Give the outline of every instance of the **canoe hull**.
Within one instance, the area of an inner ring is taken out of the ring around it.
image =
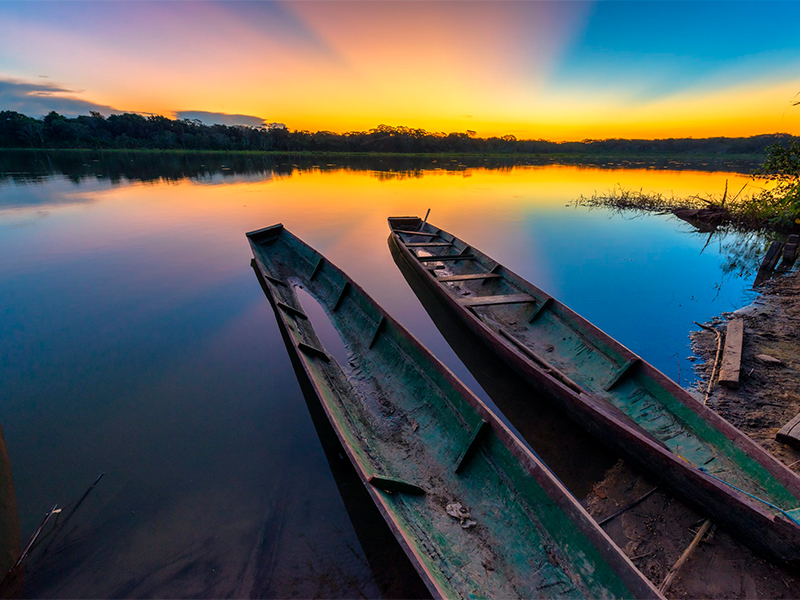
[[[788,518],[769,510],[767,506],[688,463],[640,428],[628,416],[567,380],[554,376],[489,326],[443,285],[425,264],[421,263],[395,230],[412,230],[422,223],[417,217],[390,219],[390,242],[436,297],[489,348],[532,386],[586,431],[623,456],[698,511],[708,515],[755,550],[777,562],[800,563],[800,526]],[[701,405],[684,390],[646,362],[635,367],[655,378],[692,410],[701,414],[705,420],[771,473],[773,477],[800,498],[800,479],[758,445],[711,410]],[[619,343],[558,302],[558,310],[607,343]],[[504,277],[513,277],[514,284],[541,298],[549,296],[517,275],[503,268]],[[498,263],[471,248],[470,253],[491,265]],[[619,344],[621,353],[627,352],[630,359],[639,358]],[[467,247],[461,240],[447,234],[446,238],[455,240]]]
[[[349,303],[356,303],[380,321],[374,333],[369,331],[363,345],[352,337],[345,338],[356,347],[357,352],[351,353],[351,365],[357,363],[356,371],[368,370],[370,358],[359,361],[358,354],[385,352],[389,341],[397,342],[402,354],[425,356],[425,379],[450,389],[449,402],[464,402],[490,427],[473,458],[468,460],[464,475],[446,474],[442,489],[451,486],[448,498],[455,492],[468,498],[471,492],[464,485],[480,485],[486,479],[470,480],[482,465],[495,464],[498,473],[485,472],[499,485],[519,490],[535,484],[548,500],[546,510],[553,511],[557,506],[562,525],[570,521],[575,529],[570,540],[586,544],[580,554],[582,563],[595,565],[582,573],[601,572],[615,581],[617,593],[611,593],[599,583],[594,587],[571,586],[571,594],[583,590],[583,595],[659,597],[659,593],[635,568],[610,539],[594,523],[582,507],[519,440],[448,370],[431,356],[418,341],[368,297],[355,283],[329,262],[321,263],[313,254],[300,269],[305,275],[286,277],[288,271],[276,274],[275,263],[267,264],[265,251],[260,246],[266,240],[279,236],[291,236],[291,244],[303,244],[286,231],[267,229],[249,235],[258,269],[286,341],[331,424],[362,482],[400,544],[432,594],[437,597],[491,595],[492,588],[460,588],[449,585],[460,577],[459,569],[444,573],[452,564],[451,548],[458,550],[459,540],[468,540],[470,535],[484,535],[481,525],[492,523],[492,515],[485,513],[473,533],[464,533],[457,524],[450,537],[425,537],[428,532],[418,532],[425,542],[422,546],[414,535],[415,525],[406,519],[411,512],[425,518],[425,511],[433,506],[436,511],[442,511],[433,490],[437,484],[426,483],[423,474],[410,482],[421,486],[422,495],[407,495],[408,489],[399,488],[393,493],[370,483],[377,469],[368,461],[382,450],[365,435],[353,435],[355,422],[343,410],[338,392],[345,388],[345,382],[337,374],[338,364],[328,361],[320,364],[321,357],[301,348],[306,341],[320,347],[318,337],[299,339],[296,316],[285,306],[293,301],[293,286],[304,285],[309,292],[316,286],[324,287],[333,282],[338,292],[326,295],[321,290],[319,300],[335,311],[338,325],[351,322],[346,312],[354,306],[341,301],[346,292]],[[558,595],[558,587],[548,588],[546,583],[542,590],[506,587],[498,592],[504,595]],[[422,410],[414,415],[419,421],[412,431],[434,436],[437,431]],[[390,421],[404,418],[402,401],[397,401],[392,409]],[[418,454],[413,465],[406,460],[403,466],[413,472],[417,466],[425,464],[426,457]],[[378,378],[385,386],[398,374],[385,371]],[[533,550],[533,542],[525,536],[517,544],[522,549]],[[522,585],[540,574],[535,570],[516,580]],[[362,401],[370,402],[381,392],[370,387],[369,394]],[[483,495],[483,490],[473,490],[473,511],[481,511],[474,494]],[[521,507],[506,505],[506,512],[517,514]],[[526,481],[503,479],[513,472]],[[393,428],[391,438],[410,433]],[[496,518],[503,522],[510,518],[500,510]],[[434,397],[423,393],[424,404],[429,404]],[[510,467],[503,455],[513,459],[516,467]],[[494,577],[494,568],[486,568],[487,576]],[[357,405],[359,398],[354,398],[345,402]],[[390,402],[396,397],[387,394],[383,397]],[[528,506],[522,496],[512,496]],[[438,522],[453,523],[448,516]],[[428,447],[425,452],[434,453],[437,449]],[[376,431],[374,438],[379,439],[383,433]],[[498,559],[498,564],[511,565]],[[498,479],[496,474],[506,473]],[[511,547],[508,541],[502,546]]]

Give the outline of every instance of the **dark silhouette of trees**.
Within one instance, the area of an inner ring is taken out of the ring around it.
[[[0,148],[213,150],[236,151],[398,153],[443,153],[516,155],[520,154],[597,155],[698,155],[702,156],[763,155],[770,146],[788,147],[799,139],[787,134],[762,135],[743,138],[720,137],[700,139],[686,138],[652,140],[630,139],[587,140],[571,142],[555,142],[544,140],[519,140],[514,135],[480,138],[471,130],[461,133],[429,132],[423,129],[382,124],[367,131],[338,134],[328,131],[289,130],[278,125],[257,127],[216,125],[207,125],[197,120],[182,119],[176,120],[156,115],[146,117],[138,114],[117,114],[106,117],[96,112],[70,119],[53,111],[39,120],[11,111],[0,111]]]

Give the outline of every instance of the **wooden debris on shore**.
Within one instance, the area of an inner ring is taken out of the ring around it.
[[[781,255],[781,250],[783,249],[784,243],[779,241],[773,241],[763,259],[756,276],[753,286],[758,287],[767,280],[770,279]]]
[[[739,386],[743,341],[744,325],[743,319],[739,318],[735,318],[728,323],[723,354],[722,365],[719,378],[719,383],[727,388],[737,389]]]
[[[787,272],[793,265],[797,257],[798,247],[798,243],[800,240],[800,235],[796,234],[792,234],[788,238],[783,248],[783,256],[782,261],[776,270],[779,272]]]
[[[711,373],[708,383],[703,402],[705,406],[713,389],[716,380],[715,375],[720,359],[722,347],[722,333],[719,329],[694,321],[695,324],[702,328],[715,334],[716,338],[716,351]]]
[[[680,207],[672,210],[673,214],[680,219],[692,225],[700,232],[711,232],[730,219],[729,211],[721,206],[713,205],[707,208],[684,208]]]
[[[781,428],[776,434],[776,440],[782,443],[786,444],[795,448],[800,449],[800,414],[798,414]]]

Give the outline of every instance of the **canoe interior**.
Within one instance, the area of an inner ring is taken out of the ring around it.
[[[446,278],[440,285],[461,304],[468,307],[486,326],[513,345],[530,349],[534,361],[553,367],[570,383],[618,410],[664,447],[690,464],[733,486],[788,511],[800,507],[800,490],[795,477],[751,443],[742,443],[743,434],[731,436],[729,424],[720,429],[721,419],[660,372],[561,303],[461,240],[429,224],[424,225],[425,236],[397,231],[415,231],[422,223],[417,217],[390,218],[390,226],[401,244],[417,243],[424,239],[450,244],[445,247],[412,246],[406,250],[416,257],[424,257],[424,265],[437,279]],[[520,298],[512,303],[488,305],[480,304],[493,296]],[[475,257],[468,260],[435,262],[430,256],[463,255]],[[487,274],[502,276],[485,279],[459,278]],[[761,503],[762,508],[775,514],[781,512]]]
[[[313,388],[363,482],[374,476],[420,488],[424,493],[389,492],[366,483],[367,488],[395,534],[434,595],[449,597],[651,597],[659,594],[607,538],[546,468],[457,380],[339,269],[282,227],[276,227],[248,234],[257,264],[283,328],[297,350]],[[324,348],[298,300],[297,287],[307,291],[323,309],[348,351],[346,364],[339,364]],[[468,528],[446,512],[447,506],[459,502],[476,524]],[[483,429],[471,452],[465,452],[478,429]],[[466,453],[458,473],[455,468]]]

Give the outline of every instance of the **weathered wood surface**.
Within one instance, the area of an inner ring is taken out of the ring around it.
[[[781,428],[776,434],[776,440],[796,448],[800,449],[800,414],[798,414]]]
[[[395,478],[373,475],[368,478],[368,482],[375,487],[391,493],[403,493],[415,495],[424,495],[426,490],[414,484]]]
[[[773,241],[767,251],[758,270],[754,283],[754,287],[760,285],[771,277],[777,263],[780,258],[783,242],[777,241]]]
[[[744,331],[744,323],[742,318],[735,318],[728,322],[719,378],[720,385],[735,389],[739,387]]]
[[[536,302],[536,298],[528,294],[509,294],[507,295],[483,296],[476,296],[459,298],[459,303],[466,307],[486,306],[508,304]]]
[[[445,276],[438,278],[439,281],[446,282],[458,281],[481,280],[491,279],[503,277],[501,275],[494,273],[478,273],[476,274],[467,274],[461,275]]]
[[[400,230],[399,233],[404,233],[404,234],[421,236],[426,237],[439,237],[439,233],[431,233],[419,231]]]
[[[800,506],[800,479],[765,450],[669,378],[627,348],[557,300],[505,267],[500,270],[502,278],[481,282],[448,283],[428,272],[404,242],[414,240],[397,232],[420,224],[419,218],[390,219],[390,243],[444,305],[503,360],[576,423],[650,475],[662,486],[704,515],[713,515],[716,523],[774,561],[800,562],[800,524],[784,518],[784,512]],[[447,264],[441,274],[445,277],[489,271],[499,264],[496,260],[471,247],[475,262]],[[500,295],[529,294],[535,302],[474,308],[462,304],[490,293]],[[427,228],[454,245],[454,252],[471,246],[447,232],[427,224]]]
[[[417,243],[408,243],[407,246],[410,247],[449,247],[453,244],[449,242],[419,242]]]
[[[417,258],[422,262],[454,261],[467,260],[473,260],[476,258],[471,255],[466,254],[464,255],[454,255],[432,256],[423,256]]]
[[[800,236],[797,234],[790,234],[783,248],[783,256],[782,261],[778,268],[779,271],[786,272],[791,268],[796,260],[798,251],[798,244],[800,241]]]
[[[297,371],[320,404],[364,486],[433,596],[451,598],[486,597],[588,598],[661,597],[655,587],[643,577],[548,469],[485,404],[338,268],[287,231],[269,230],[262,236],[249,236],[261,285],[270,300]],[[331,357],[314,330],[314,321],[325,317],[347,347],[347,363],[343,366]],[[298,285],[322,307],[324,317],[306,305],[306,320],[280,306],[301,307]],[[263,277],[268,272],[289,285],[280,286]]]

